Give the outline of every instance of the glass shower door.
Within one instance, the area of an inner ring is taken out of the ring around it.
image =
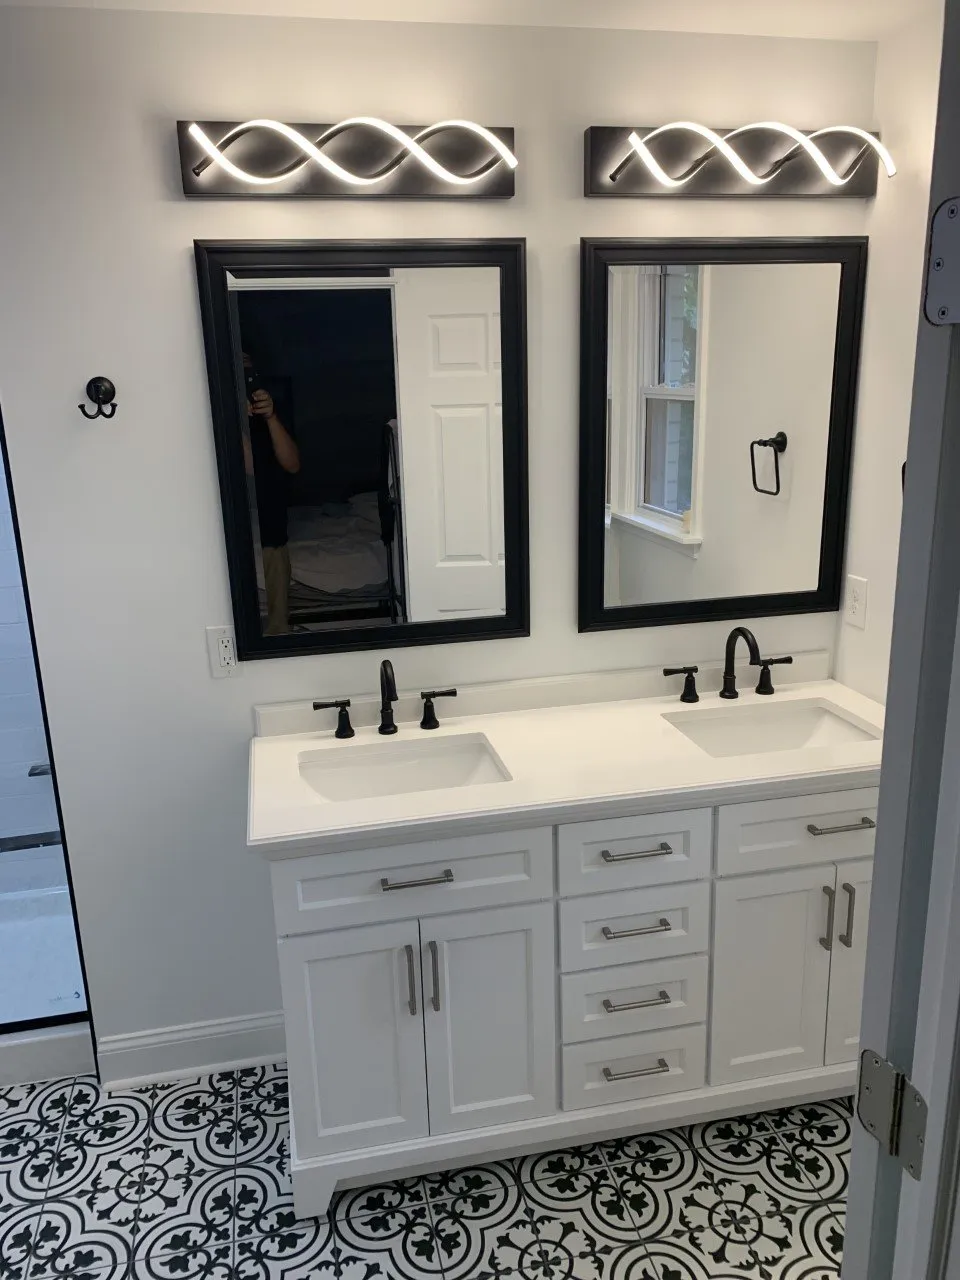
[[[3,453],[0,448],[0,958],[0,1032],[77,1020],[86,1017],[86,999],[48,750],[37,672]]]

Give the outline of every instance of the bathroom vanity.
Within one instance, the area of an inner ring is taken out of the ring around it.
[[[883,713],[878,705],[830,681],[787,687],[768,699],[746,691],[735,704],[706,693],[696,708],[662,697],[450,717],[432,734],[407,721],[389,741],[363,727],[349,744],[323,733],[267,733],[252,742],[249,839],[271,863],[291,1089],[291,1164],[297,1213],[322,1216],[338,1182],[362,1182],[853,1091],[855,1082]]]

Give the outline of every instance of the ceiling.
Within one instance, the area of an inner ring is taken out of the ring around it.
[[[851,40],[876,40],[935,6],[942,7],[943,0],[0,0],[0,6],[85,8],[235,14],[263,16],[605,28],[781,36]]]

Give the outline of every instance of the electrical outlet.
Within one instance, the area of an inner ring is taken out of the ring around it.
[[[864,629],[866,625],[866,619],[868,588],[867,579],[853,575],[847,575],[844,610],[844,618],[847,623],[860,629]]]
[[[240,676],[240,671],[236,651],[235,636],[233,627],[206,627],[207,647],[211,674],[215,679]]]

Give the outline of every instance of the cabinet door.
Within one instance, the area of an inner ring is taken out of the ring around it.
[[[834,891],[836,869],[831,866],[749,876],[717,882],[713,996],[711,1026],[710,1083],[720,1084],[822,1067],[831,954],[819,941],[825,935],[829,904],[824,888]]]
[[[433,918],[422,921],[425,1024],[431,1134],[446,1133],[534,1118],[551,1113],[556,1107],[554,912],[551,902]]]
[[[299,1158],[415,1139],[428,1133],[426,1083],[421,1002],[420,941],[417,921],[281,939],[279,949],[291,1094],[291,1115]]]
[[[873,865],[872,859],[840,863],[837,868],[837,901],[829,991],[825,1058],[826,1066],[856,1061],[859,1049],[860,1017],[864,979],[868,922]]]

